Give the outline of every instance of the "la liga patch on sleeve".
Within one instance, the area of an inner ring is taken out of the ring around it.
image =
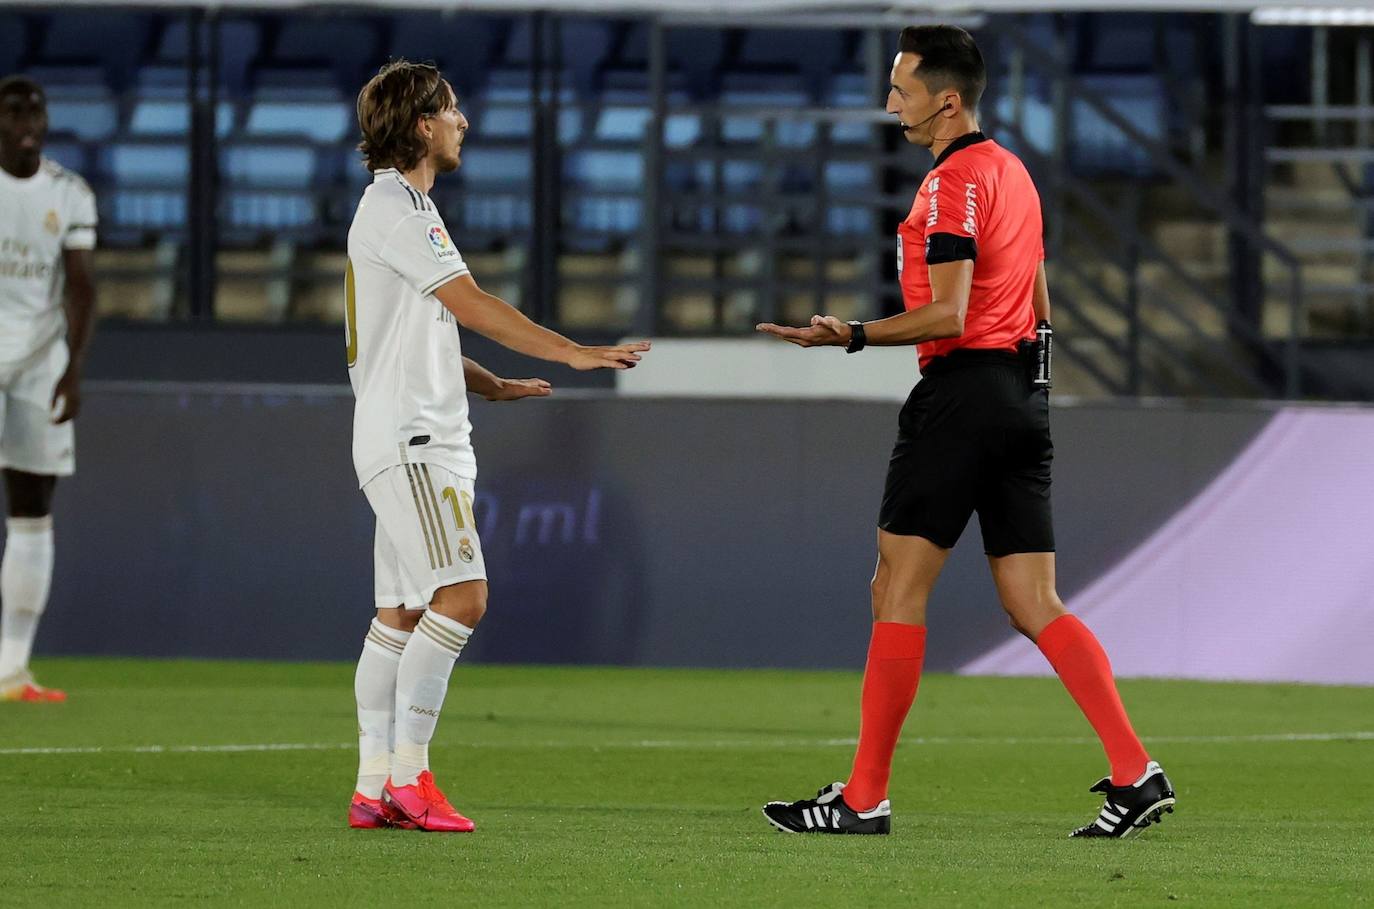
[[[428,238],[437,260],[441,262],[445,262],[458,257],[459,253],[444,228],[438,224],[428,227]]]

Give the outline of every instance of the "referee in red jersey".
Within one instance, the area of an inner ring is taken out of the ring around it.
[[[905,313],[863,324],[816,315],[804,329],[762,324],[759,330],[802,347],[839,346],[854,354],[869,346],[917,346],[922,376],[901,411],[878,521],[878,561],[871,587],[873,626],[863,685],[859,742],[849,780],[824,787],[815,798],[767,804],[763,813],[776,828],[790,832],[887,834],[892,826],[888,787],[894,749],[917,690],[924,655],[926,605],[931,589],[972,513],[977,512],[993,580],[1012,625],[1040,648],[1103,742],[1111,774],[1091,788],[1106,797],[1098,817],[1071,835],[1125,837],[1147,826],[1176,803],[1172,786],[1135,734],[1117,692],[1107,656],[1089,628],[1067,612],[1056,591],[1054,543],[1050,502],[1052,446],[1048,413],[1049,304],[1038,193],[1021,160],[979,131],[976,110],[987,80],[982,56],[969,33],[951,25],[904,28],[891,72],[886,111],[897,116],[908,142],[929,149],[935,160],[898,232],[898,269]]]

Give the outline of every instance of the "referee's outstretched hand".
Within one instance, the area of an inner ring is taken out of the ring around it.
[[[832,346],[847,346],[851,338],[852,330],[848,324],[835,317],[814,315],[809,326],[802,328],[795,328],[768,323],[763,323],[756,326],[757,331],[774,336],[801,347]]]

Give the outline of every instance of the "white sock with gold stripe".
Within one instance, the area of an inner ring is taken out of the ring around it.
[[[26,671],[39,622],[47,604],[51,581],[54,557],[54,535],[51,515],[34,518],[9,517],[7,521],[7,537],[0,565],[0,679]]]
[[[397,673],[402,653],[412,634],[384,625],[374,617],[365,640],[355,676],[355,688],[359,733],[359,764],[356,791],[369,798],[379,799],[390,769],[391,752],[394,744],[393,727]]]
[[[391,777],[394,786],[414,785],[420,772],[428,769],[428,751],[445,697],[452,668],[474,629],[430,610],[425,612],[401,657],[396,681],[395,722],[395,745],[392,756]]]

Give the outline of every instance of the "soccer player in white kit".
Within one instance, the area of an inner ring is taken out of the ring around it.
[[[587,348],[538,325],[477,286],[428,194],[436,175],[457,169],[468,124],[451,87],[434,66],[395,61],[384,66],[360,92],[357,107],[364,159],[375,180],[364,192],[349,231],[345,287],[348,367],[356,399],[352,450],[359,483],[377,518],[374,555],[376,616],[366,636],[355,679],[360,749],[358,781],[349,809],[349,825],[463,832],[475,829],[435,785],[427,751],[443,705],[452,668],[487,607],[486,571],[472,509],[477,474],[466,395],[469,390],[497,400],[550,393],[543,380],[503,381],[462,356],[458,326],[478,332],[515,351],[582,370],[632,367],[649,346],[646,342]]]
[[[93,326],[94,294],[90,262],[96,239],[96,206],[92,191],[81,177],[40,154],[48,125],[44,92],[37,83],[20,75],[0,79],[0,465],[3,469],[8,507],[5,546],[0,565],[0,701],[56,702],[66,700],[64,691],[38,686],[29,670],[29,656],[51,584],[54,550],[51,504],[57,478],[74,473],[74,419],[80,407],[80,380],[84,356]]]

